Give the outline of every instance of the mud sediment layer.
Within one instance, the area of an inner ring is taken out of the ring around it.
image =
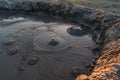
[[[76,80],[84,80],[88,79],[93,80],[107,80],[111,79],[116,80],[120,80],[120,16],[115,14],[109,13],[102,11],[97,10],[84,7],[78,7],[71,5],[65,5],[56,3],[52,3],[40,1],[35,1],[37,2],[31,1],[11,1],[7,0],[9,1],[0,1],[0,7],[1,9],[14,10],[36,12],[42,12],[47,14],[48,15],[58,16],[75,22],[85,26],[91,29],[94,42],[98,45],[97,50],[94,51],[94,53],[101,53],[99,57],[95,62],[96,62],[93,70],[91,74],[89,75],[82,75],[78,76]]]

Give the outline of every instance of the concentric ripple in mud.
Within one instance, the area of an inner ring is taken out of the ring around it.
[[[41,52],[41,50],[50,51],[60,51],[66,48],[67,48],[68,44],[67,43],[64,39],[65,38],[63,38],[59,35],[53,32],[49,31],[42,31],[41,33],[40,31],[38,35],[34,35],[36,36],[34,40],[34,46],[36,50],[40,50]],[[49,42],[51,39],[55,39],[54,38],[58,39],[59,43],[59,44],[55,46],[51,46],[50,47]]]

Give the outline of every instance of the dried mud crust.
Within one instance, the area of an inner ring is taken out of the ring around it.
[[[96,64],[91,74],[91,75],[88,76],[83,74],[83,75],[78,76],[76,79],[77,80],[120,80],[120,37],[119,39],[120,33],[119,34],[120,28],[120,22],[116,22],[118,23],[113,24],[113,26],[109,28],[107,29],[109,30],[107,30],[105,35],[107,36],[106,39],[107,43],[103,45],[105,46],[104,47],[102,51],[102,55],[100,56],[96,62]]]

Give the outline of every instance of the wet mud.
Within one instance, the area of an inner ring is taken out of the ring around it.
[[[89,74],[91,70],[88,70],[87,65],[91,64],[93,61],[93,57],[95,57],[96,56],[92,53],[92,49],[96,47],[96,45],[93,41],[92,39],[90,30],[87,30],[84,26],[75,24],[71,22],[63,20],[63,19],[52,17],[44,15],[44,17],[42,14],[38,16],[38,15],[30,13],[24,13],[16,11],[9,11],[9,15],[7,11],[0,11],[0,78],[4,80],[74,80],[77,75],[82,74]],[[76,74],[76,70],[78,71]]]

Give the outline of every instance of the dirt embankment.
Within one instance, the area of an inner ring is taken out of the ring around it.
[[[102,54],[98,59],[96,62],[96,64],[91,75],[82,75],[78,76],[76,80],[112,80],[110,79],[116,80],[120,80],[120,37],[119,39],[120,35],[120,22],[119,20],[109,28],[104,35],[106,36],[105,40],[108,42],[103,45]]]

